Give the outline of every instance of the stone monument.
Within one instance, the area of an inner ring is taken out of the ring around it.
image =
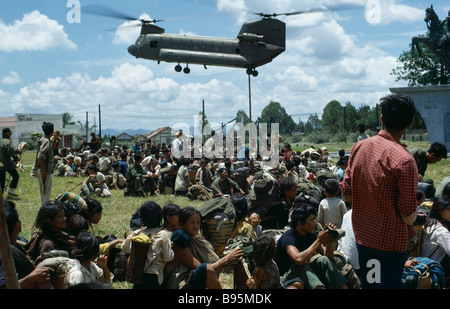
[[[409,87],[394,88],[390,88],[391,93],[399,93],[409,95],[414,101],[417,109],[421,115],[426,125],[429,137],[430,143],[437,142],[444,144],[449,151],[450,149],[450,85],[439,85],[435,86]]]
[[[434,85],[432,86],[390,88],[391,93],[399,93],[409,95],[414,100],[417,109],[421,115],[426,125],[429,136],[430,143],[437,142],[444,144],[450,151],[450,85]],[[447,70],[450,71],[450,12],[443,22],[440,21],[432,6],[426,9],[425,21],[429,32],[429,36],[423,36],[413,37],[412,42],[412,54],[416,48],[420,57],[421,56],[418,44],[426,44],[434,54],[441,58]]]

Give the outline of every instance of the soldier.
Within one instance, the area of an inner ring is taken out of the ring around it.
[[[15,191],[17,187],[19,179],[19,175],[16,169],[16,167],[11,158],[14,156],[14,149],[11,138],[13,132],[8,128],[4,128],[2,132],[2,137],[0,140],[0,172],[1,190],[3,195],[6,185],[6,171],[11,175],[12,179],[10,184],[8,193],[10,197],[16,197],[18,196]]]

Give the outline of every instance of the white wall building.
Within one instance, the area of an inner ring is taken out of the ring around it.
[[[55,130],[59,130],[63,138],[60,145],[60,148],[75,146],[79,141],[78,139],[86,139],[86,129],[81,128],[79,125],[66,125],[63,129],[63,114],[29,114],[21,113],[16,115],[13,117],[8,117],[0,118],[0,131],[4,128],[9,128],[13,131],[12,138],[14,147],[17,147],[19,143],[25,141],[25,142],[29,141],[30,135],[32,133],[43,133],[42,128],[43,122],[51,122],[54,124]],[[88,136],[92,132],[92,128],[87,131]]]

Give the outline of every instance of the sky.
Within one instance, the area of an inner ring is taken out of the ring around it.
[[[297,123],[306,120],[311,113],[321,116],[327,103],[335,99],[343,105],[348,101],[357,108],[362,105],[375,106],[383,96],[389,93],[389,88],[407,86],[407,81],[397,81],[392,73],[402,52],[408,50],[412,36],[426,34],[425,9],[432,4],[441,21],[446,17],[450,8],[448,1],[386,0],[352,0],[360,8],[276,17],[286,23],[286,51],[269,63],[258,68],[259,76],[251,78],[251,102],[250,106],[248,77],[244,69],[209,66],[206,71],[201,65],[190,65],[191,74],[175,73],[174,64],[134,58],[126,49],[137,40],[140,27],[121,27],[131,22],[114,18],[89,14],[82,10],[92,4],[101,4],[130,16],[165,20],[157,24],[168,33],[227,38],[236,38],[243,23],[261,18],[254,13],[286,13],[314,8],[333,7],[344,2],[336,0],[136,0],[129,1],[109,0],[17,0],[0,2],[0,117],[9,117],[18,113],[45,114],[69,113],[75,122],[85,123],[87,113],[90,125],[101,121],[102,129],[126,130],[131,129],[155,130],[166,125],[174,128],[186,124],[192,127],[204,101],[206,118],[212,125],[226,123],[234,119],[238,110],[244,110],[255,121],[265,107],[272,101],[279,102]]]

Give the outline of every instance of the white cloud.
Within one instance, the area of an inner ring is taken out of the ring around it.
[[[141,19],[145,20],[149,20],[151,19],[149,15],[144,13],[139,16],[139,20],[134,20],[125,22],[120,25],[115,31],[113,43],[118,45],[125,44],[129,45],[134,44],[140,33],[141,29]]]
[[[425,14],[424,9],[419,9],[409,6],[405,4],[398,4],[394,1],[386,0],[381,3],[381,11],[380,20],[382,24],[389,24],[395,22],[403,22],[408,23],[417,22],[417,20],[423,20]]]
[[[9,25],[0,20],[0,33],[2,34],[0,37],[0,51],[8,52],[19,51],[41,51],[56,47],[60,47],[73,50],[77,48],[76,44],[69,40],[67,35],[64,30],[64,27],[54,20],[50,19],[36,10],[30,13],[24,14],[22,20],[16,20],[13,24]]]
[[[217,6],[219,10],[223,10],[232,13],[239,24],[243,23],[243,22],[247,21],[249,12],[249,10],[244,0],[218,0],[217,2]]]
[[[13,107],[16,112],[39,112],[54,113],[69,112],[83,121],[83,116],[86,111],[96,112],[97,105],[103,106],[103,124],[112,126],[116,123],[120,128],[143,127],[150,129],[166,125],[172,125],[174,121],[191,123],[201,110],[202,99],[205,99],[208,119],[233,116],[247,99],[238,87],[231,82],[213,79],[205,83],[188,83],[181,85],[171,78],[157,77],[146,65],[125,63],[115,67],[108,76],[103,76],[93,79],[87,74],[75,73],[67,77],[56,77],[22,87],[16,94],[4,96],[1,101]]]
[[[4,84],[9,85],[17,84],[21,82],[21,79],[18,73],[14,71],[11,71],[10,74],[4,77],[1,82]]]

